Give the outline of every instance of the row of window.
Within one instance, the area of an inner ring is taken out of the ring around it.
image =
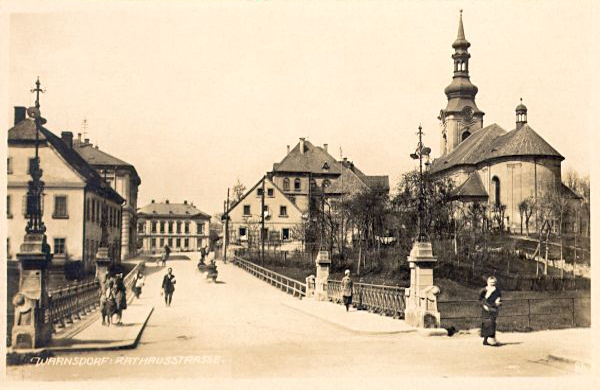
[[[271,231],[270,232],[268,228],[264,228],[262,232],[262,236],[266,239],[275,240],[280,240],[287,241],[291,239],[290,232],[290,228],[281,228],[281,232],[275,231]],[[248,239],[249,232],[247,227],[239,227],[238,232],[238,236],[241,241],[247,241]]]
[[[168,239],[162,238],[159,239],[155,238],[150,238],[150,245],[151,249],[162,248],[166,245],[173,249],[190,249],[190,243],[189,238],[174,238],[176,239],[170,238],[166,238]],[[199,249],[202,245],[202,239],[198,237],[197,242],[197,246]]]
[[[179,221],[176,222],[172,221],[151,221],[151,228],[150,233],[158,233],[156,232],[164,233],[181,233],[190,234],[190,222],[186,221],[185,222]],[[201,223],[196,223],[196,234],[205,234],[205,224],[200,222]],[[138,222],[138,233],[146,233],[146,222]]]
[[[283,183],[283,191],[287,192],[291,191],[291,182],[289,178],[284,178]],[[302,190],[302,184],[300,178],[296,178],[294,181],[294,191],[298,192]],[[325,188],[329,187],[331,185],[331,181],[328,179],[324,179],[322,183],[322,187]],[[267,197],[274,197],[274,188],[267,188]],[[317,183],[315,179],[310,180],[311,189],[317,188]],[[256,192],[257,196],[262,196],[263,192],[262,188],[257,188]]]
[[[102,220],[103,207],[107,207],[105,209],[107,221],[109,227],[118,227],[121,216],[120,210],[116,208],[105,205],[103,200],[101,200],[94,198],[88,199],[86,201],[86,221],[90,221],[94,223],[100,224]]]
[[[54,206],[53,211],[52,218],[59,219],[65,219],[69,217],[68,213],[67,204],[67,195],[54,195]],[[7,213],[7,218],[12,218],[13,214],[12,195],[7,195],[6,207]],[[28,196],[24,195],[22,198],[22,215],[25,217],[29,217]],[[44,196],[41,199],[41,212],[43,216],[44,210]]]
[[[279,209],[279,216],[282,217],[286,217],[288,216],[287,211],[287,206],[281,205]],[[251,206],[249,205],[244,205],[243,208],[243,215],[246,216],[251,216]],[[264,204],[263,211],[267,216],[269,212],[269,206]]]

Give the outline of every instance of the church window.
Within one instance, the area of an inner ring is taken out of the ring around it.
[[[294,187],[295,191],[300,191],[301,189],[301,182],[299,178],[296,178],[294,181]]]
[[[494,187],[494,206],[499,207],[501,203],[501,194],[500,181],[498,177],[494,176],[492,180]]]
[[[286,177],[283,181],[283,190],[285,191],[289,191],[290,189],[290,180],[287,178]]]

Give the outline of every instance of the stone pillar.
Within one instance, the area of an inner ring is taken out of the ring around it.
[[[44,233],[27,233],[17,256],[20,263],[20,269],[19,292],[13,297],[14,313],[14,324],[12,330],[12,349],[30,349],[44,347],[50,342],[52,333],[52,325],[50,320],[46,322],[45,315],[48,308],[48,293],[47,289],[48,275],[48,267],[52,258]]]
[[[315,280],[315,284],[314,299],[320,301],[324,301],[328,299],[327,287],[328,281],[331,262],[329,256],[329,251],[319,251],[316,260],[316,266],[317,270]]]
[[[438,328],[440,325],[440,314],[437,308],[437,294],[439,294],[439,288],[433,284],[433,266],[437,260],[433,255],[431,242],[426,241],[424,242],[415,242],[408,258],[411,275],[410,288],[405,290],[406,298],[405,320],[409,325],[424,328]]]

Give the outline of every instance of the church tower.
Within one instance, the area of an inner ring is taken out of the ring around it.
[[[478,91],[477,87],[471,83],[469,75],[469,63],[470,55],[468,51],[470,44],[465,37],[461,9],[459,22],[458,35],[452,46],[456,51],[452,56],[454,63],[454,73],[452,83],[445,88],[445,93],[448,99],[448,103],[445,109],[441,110],[439,118],[442,126],[442,136],[441,141],[440,154],[444,155],[453,151],[457,146],[474,132],[483,127],[483,118],[484,112],[478,109],[475,103],[475,97]]]

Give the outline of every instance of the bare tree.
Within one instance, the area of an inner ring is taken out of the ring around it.
[[[529,197],[520,202],[518,206],[520,215],[521,223],[521,234],[523,234],[523,221],[525,221],[526,235],[529,236],[529,225],[530,219],[534,213],[535,203],[533,198]]]
[[[236,183],[232,188],[232,196],[233,194],[232,205],[233,205],[237,204],[245,194],[247,189],[246,187],[238,178]]]

